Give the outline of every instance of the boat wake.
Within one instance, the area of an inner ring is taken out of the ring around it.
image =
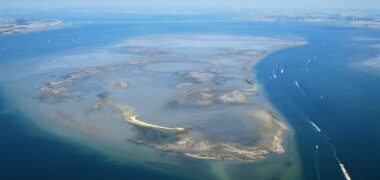
[[[341,161],[337,155],[337,153],[334,145],[330,143],[331,146],[333,150],[334,156],[337,161],[339,164],[339,166],[343,175],[346,180],[351,180],[351,178],[347,170],[344,165]]]
[[[272,75],[272,76],[275,80],[277,77],[275,70],[273,70]]]
[[[329,136],[325,135],[327,134],[322,133],[323,136],[327,139],[328,143],[328,144],[331,148],[332,149],[335,160],[338,162],[339,166],[340,169],[342,174],[346,180],[351,180],[351,178],[348,172],[348,171],[342,162],[339,158],[336,151],[335,146],[335,145],[331,143]],[[318,153],[319,147],[317,144],[315,147],[315,163],[318,179],[321,179],[318,164]],[[306,117],[305,120],[310,124],[311,124],[316,132],[321,133],[322,130],[313,122]]]
[[[283,75],[285,72],[284,68],[282,66],[280,70],[279,68],[280,67],[276,64],[274,68],[272,70],[272,74],[271,72],[270,78],[271,80],[279,78],[278,77],[277,73],[278,74],[279,72],[279,75]]]
[[[317,144],[315,147],[315,163],[317,174],[319,180],[321,180],[319,169],[318,164],[319,164],[318,161],[318,150],[319,148]]]
[[[311,59],[308,59],[306,64],[305,71],[309,71],[309,64],[311,63]]]
[[[294,83],[298,89],[301,89],[299,84],[297,80],[295,80]]]
[[[312,125],[315,130],[315,131],[319,132],[323,131],[318,127],[320,126],[318,126],[313,122],[311,121],[307,118],[305,119]]]

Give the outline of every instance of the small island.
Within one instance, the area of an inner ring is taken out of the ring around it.
[[[33,19],[29,20],[19,19],[0,19],[0,34],[3,35],[10,35],[16,33],[23,33],[32,31],[45,29],[50,28],[59,27],[63,25],[63,21],[59,20],[45,20]]]

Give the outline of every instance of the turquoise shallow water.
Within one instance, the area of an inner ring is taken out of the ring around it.
[[[5,63],[43,56],[47,54],[73,48],[90,47],[112,43],[131,36],[157,34],[180,33],[228,34],[237,35],[254,35],[274,37],[302,37],[309,43],[303,46],[290,48],[273,53],[262,60],[255,68],[258,78],[267,92],[267,96],[286,118],[295,131],[303,169],[304,179],[344,179],[333,151],[346,167],[353,179],[379,179],[376,163],[380,160],[378,153],[380,138],[380,79],[378,74],[351,66],[352,62],[359,62],[379,53],[379,49],[370,48],[366,45],[380,43],[379,39],[370,41],[357,41],[355,37],[375,37],[380,31],[362,28],[354,28],[331,24],[313,24],[290,22],[283,23],[234,23],[144,24],[124,25],[114,24],[104,25],[96,24],[23,34],[0,37],[1,44],[0,63]],[[30,134],[37,129],[25,128],[24,118],[20,115],[9,114],[7,103],[2,100],[5,113],[1,114],[1,133],[4,138],[0,143],[1,169],[9,173],[1,173],[2,179],[32,178],[45,179],[56,179],[79,178],[102,179],[106,178],[120,179],[128,177],[146,179],[154,177],[158,179],[169,179],[170,175],[152,171],[144,168],[116,165],[95,153],[81,153],[80,148],[69,146],[54,139],[47,139],[40,135]],[[314,122],[323,131],[318,133],[309,121]],[[25,147],[29,148],[27,152],[23,151]],[[133,18],[132,14],[125,18]],[[319,147],[317,153],[315,145]],[[39,167],[34,164],[40,162]],[[277,78],[273,78],[274,72]]]

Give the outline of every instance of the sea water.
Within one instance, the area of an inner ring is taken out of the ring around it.
[[[188,23],[102,24],[76,25],[53,30],[33,32],[0,37],[1,44],[0,59],[2,66],[45,56],[51,53],[63,53],[68,49],[94,48],[106,44],[111,44],[126,38],[141,35],[184,33],[242,35],[290,38],[302,38],[308,43],[302,46],[289,48],[267,55],[254,69],[258,78],[272,104],[279,110],[294,129],[297,142],[297,148],[302,164],[303,179],[344,179],[339,163],[343,164],[353,179],[375,179],[379,177],[376,164],[380,159],[378,155],[380,136],[380,99],[379,86],[380,82],[378,74],[352,65],[353,62],[359,62],[379,53],[379,49],[367,47],[380,42],[375,36],[380,32],[372,29],[348,27],[336,24],[314,24],[293,22],[261,23]],[[6,94],[2,94],[1,134],[3,138],[1,142],[1,167],[6,173],[2,173],[5,179],[14,178],[82,178],[119,178],[123,177],[169,179],[172,175],[138,166],[132,166],[114,162],[99,154],[44,135],[27,122],[27,118],[13,111]],[[370,37],[375,39],[370,41],[358,40],[358,37]],[[125,15],[125,18],[137,18],[137,15]],[[2,81],[12,77],[7,77],[5,72]],[[271,173],[269,169],[262,173]],[[231,170],[238,173],[239,169]],[[247,168],[241,165],[240,169]]]

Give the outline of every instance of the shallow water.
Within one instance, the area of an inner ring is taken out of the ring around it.
[[[7,83],[4,87],[9,99],[20,112],[24,114],[38,126],[46,131],[68,140],[83,144],[118,161],[133,162],[184,178],[196,178],[186,170],[195,169],[200,172],[195,176],[203,178],[210,177],[230,178],[235,176],[227,170],[244,163],[246,167],[264,166],[269,161],[278,161],[278,165],[290,160],[292,163],[277,170],[279,176],[297,176],[296,172],[288,173],[285,169],[299,168],[292,152],[294,148],[293,138],[289,129],[267,102],[257,87],[251,68],[263,55],[279,49],[302,44],[297,41],[246,36],[196,35],[188,35],[142,36],[129,38],[117,44],[81,52],[77,51],[50,55],[44,59],[32,60],[9,65],[9,69],[17,70],[32,64],[37,68],[27,67],[35,70],[24,73],[17,73],[20,77]],[[250,169],[239,169],[240,178],[256,177],[264,178],[275,177],[270,173],[255,173]],[[288,141],[289,150],[284,149],[284,138]]]
[[[175,62],[165,62],[151,63],[143,67],[144,70],[151,71],[168,72],[172,72],[191,71],[201,71],[207,68],[207,64],[192,62],[193,63],[183,62],[177,62],[173,61]]]
[[[379,134],[379,89],[379,77],[375,74],[353,68],[349,64],[354,61],[361,61],[379,53],[379,50],[366,47],[371,44],[380,42],[359,41],[352,38],[359,36],[365,36],[376,37],[377,30],[344,27],[333,25],[316,24],[280,23],[239,23],[235,24],[191,24],[174,25],[147,24],[130,27],[126,27],[122,25],[83,25],[80,29],[72,28],[42,32],[35,32],[16,36],[0,37],[7,50],[1,52],[2,63],[30,58],[46,59],[40,56],[57,51],[61,51],[68,48],[77,47],[75,51],[80,52],[89,48],[77,48],[86,45],[91,45],[90,49],[97,48],[96,44],[110,44],[133,35],[169,33],[183,33],[188,32],[222,34],[249,35],[272,37],[292,37],[297,36],[305,38],[308,44],[303,46],[285,49],[267,56],[255,69],[259,79],[265,89],[265,94],[270,98],[271,102],[294,128],[297,139],[298,148],[292,150],[293,144],[289,146],[289,152],[296,153],[293,160],[297,163],[297,151],[300,155],[302,164],[302,172],[304,179],[318,179],[318,174],[323,179],[343,179],[342,173],[332,151],[334,147],[340,161],[344,164],[351,176],[358,179],[374,179],[378,177],[376,169]],[[235,164],[233,169],[225,169],[226,165],[219,165],[212,162],[199,163],[195,166],[187,166],[192,170],[201,169],[211,166],[210,173],[201,174],[205,177],[209,177],[216,173],[221,178],[228,176],[240,177],[242,171],[248,171],[260,177],[269,175],[282,176],[273,172],[273,162],[269,159],[256,165]],[[155,167],[160,166],[166,169],[173,169],[181,175],[186,176],[187,172],[168,165],[151,162]],[[5,97],[14,99],[26,97],[37,97],[37,93],[31,93],[29,89],[15,98],[9,94]],[[101,166],[110,168],[113,174],[117,174],[114,163],[104,162]],[[95,80],[81,86],[98,88],[101,80]],[[7,68],[8,73],[2,73],[2,79],[7,79],[9,74],[24,77]],[[61,151],[67,152],[66,157],[84,157],[76,154],[75,150]],[[24,82],[32,87],[33,83],[41,82],[43,78],[32,79]],[[188,165],[196,161],[184,158],[181,163]],[[15,149],[19,147],[11,144],[13,137],[8,136],[8,145]],[[48,143],[40,138],[29,141],[23,137],[26,142],[37,142]],[[285,159],[284,164],[276,164],[282,168],[286,167],[291,161]],[[97,93],[86,88],[88,97]],[[295,169],[287,170],[288,174],[299,174]],[[318,132],[309,121],[315,123],[322,131]],[[93,105],[94,101],[83,101],[83,104]],[[168,159],[177,159],[176,155],[172,158],[168,158],[166,154],[160,154]],[[40,113],[36,115],[31,114],[30,117],[41,117]],[[20,128],[9,123],[7,127]],[[138,169],[147,170],[144,166],[138,166]],[[40,177],[41,173],[38,173],[30,176]],[[70,170],[72,166],[68,165],[63,168]],[[17,157],[17,151],[13,151],[13,157]],[[75,112],[77,108],[66,109]],[[56,127],[53,131],[58,132],[60,128]],[[47,38],[51,40],[50,44],[46,43]],[[147,98],[160,98],[153,95]],[[10,109],[8,101],[5,107]],[[13,119],[5,115],[4,119]],[[105,149],[96,149],[102,153]],[[156,119],[160,124],[165,122]],[[66,64],[68,68],[74,64]],[[299,88],[295,85],[295,81],[299,84]],[[47,164],[55,162],[47,160]],[[80,164],[91,160],[83,160]],[[145,94],[151,94],[148,89]],[[135,107],[139,104],[136,99]],[[274,158],[275,162],[282,161]],[[78,90],[85,90],[78,86]],[[93,173],[90,177],[97,177]],[[167,91],[159,88],[158,91]],[[128,176],[123,173],[119,176]],[[38,88],[31,90],[37,92]],[[319,147],[317,152],[315,144]],[[57,144],[52,147],[62,146]],[[25,67],[26,71],[31,67]],[[283,75],[280,69],[284,69]],[[230,83],[236,86],[236,82]],[[219,81],[224,82],[222,77]],[[70,104],[64,105],[69,108]],[[147,148],[146,152],[152,151]],[[290,176],[281,175],[285,178]],[[29,46],[34,43],[38,45]],[[85,142],[76,142],[80,144]]]

